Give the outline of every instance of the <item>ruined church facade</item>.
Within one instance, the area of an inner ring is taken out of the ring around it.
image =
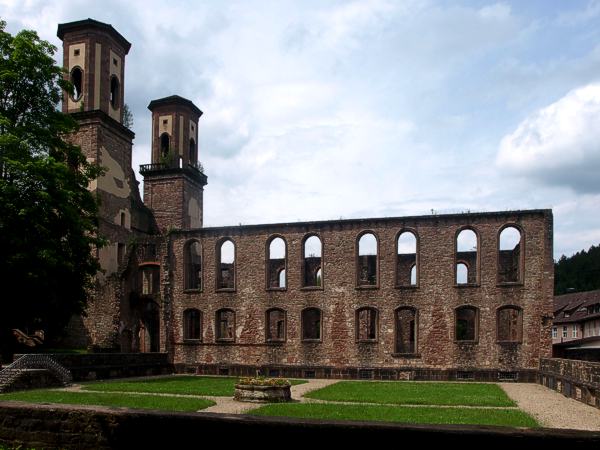
[[[90,19],[58,25],[58,35],[63,42],[64,65],[76,89],[73,95],[64,94],[63,111],[74,115],[81,127],[71,138],[82,147],[88,159],[106,167],[106,172],[90,187],[101,200],[100,232],[110,243],[97,251],[104,270],[99,275],[86,317],[72,327],[80,343],[100,349],[127,352],[167,352],[179,371],[216,374],[256,374],[310,377],[404,379],[508,379],[533,380],[542,357],[550,357],[553,289],[552,211],[536,210],[322,221],[223,227],[203,227],[203,194],[208,180],[199,161],[198,138],[202,111],[190,101],[176,95],[151,101],[152,144],[148,163],[139,168],[144,179],[143,202],[131,164],[133,133],[123,125],[125,59],[131,44],[111,26]]]

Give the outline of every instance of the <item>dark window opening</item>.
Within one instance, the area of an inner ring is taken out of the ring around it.
[[[185,264],[184,275],[185,279],[184,281],[185,289],[202,289],[202,275],[201,252],[201,247],[199,241],[191,241],[186,245],[184,255],[184,266]]]
[[[76,101],[80,100],[83,92],[83,72],[78,66],[72,69],[70,78],[73,85],[73,93],[72,100]]]
[[[80,56],[80,49],[75,49],[74,52],[74,56]]]
[[[459,307],[456,311],[455,337],[457,341],[475,341],[477,338],[477,308],[466,306],[468,307]]]
[[[397,265],[396,270],[397,286],[416,286],[417,282],[417,243],[416,236],[411,232],[407,231],[401,233],[397,242]]]
[[[110,82],[110,103],[113,109],[118,109],[119,105],[119,97],[120,91],[119,93],[120,87],[119,82],[116,76],[112,76]]]
[[[498,271],[499,282],[517,282],[521,281],[521,233],[517,228],[509,226],[502,230],[499,240]]]
[[[194,139],[190,139],[189,154],[189,162],[191,165],[195,165],[197,163],[197,159],[196,146]]]
[[[395,347],[395,352],[401,354],[412,354],[416,353],[416,334],[417,330],[416,323],[416,311],[412,308],[398,308],[395,313],[396,342]]]
[[[304,242],[303,248],[302,275],[303,287],[322,287],[322,244],[320,238],[314,235],[307,238]]]
[[[377,284],[377,238],[371,233],[366,233],[361,236],[358,242],[358,255],[357,268],[358,286],[373,286]]]
[[[201,324],[201,312],[196,309],[189,309],[184,311],[184,339],[189,340],[200,340],[202,335]]]
[[[356,316],[357,338],[358,341],[373,341],[377,339],[377,310],[373,308],[362,308],[357,311]]]
[[[321,310],[314,308],[310,308],[302,311],[302,340],[320,340],[321,336]]]
[[[512,307],[505,307],[498,310],[497,317],[497,339],[501,342],[522,342],[522,312],[520,308]]]
[[[235,248],[233,242],[227,238],[218,248],[218,264],[219,269],[217,273],[217,289],[235,289]]]
[[[285,341],[286,337],[286,325],[285,327],[286,322],[285,311],[278,309],[272,309],[268,310],[266,315],[267,321],[266,327],[267,333],[267,341],[272,342],[280,342]]]
[[[282,238],[276,237],[270,241],[268,249],[267,270],[267,288],[286,288],[286,282],[285,278],[286,274],[285,270],[286,266],[286,243]]]
[[[160,137],[160,152],[161,156],[166,157],[168,154],[170,150],[170,138],[168,133],[163,133]]]
[[[457,285],[473,284],[477,284],[478,258],[478,240],[475,231],[468,229],[464,229],[457,235],[456,242],[456,276],[455,281]]]
[[[216,339],[222,341],[235,341],[235,313],[231,310],[225,309],[217,311],[216,316]]]

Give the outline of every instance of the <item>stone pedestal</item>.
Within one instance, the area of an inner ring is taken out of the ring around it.
[[[239,384],[235,386],[234,400],[244,402],[267,403],[274,403],[291,401],[291,396],[290,385],[282,386],[267,386],[245,385]]]

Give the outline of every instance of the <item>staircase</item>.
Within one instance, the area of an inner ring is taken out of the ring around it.
[[[34,379],[43,380],[44,384],[67,386],[72,385],[72,377],[70,371],[56,362],[51,357],[41,354],[25,354],[11,364],[0,371],[0,393],[26,388],[28,384],[36,388],[44,387],[29,381]],[[54,380],[50,383],[48,380]]]

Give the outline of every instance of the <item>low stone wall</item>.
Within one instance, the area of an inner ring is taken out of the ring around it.
[[[348,367],[344,368],[326,367],[282,366],[255,366],[224,364],[219,365],[181,364],[175,364],[175,370],[179,373],[185,373],[209,375],[246,376],[254,376],[258,375],[270,377],[304,378],[340,379],[404,380],[425,381],[461,381],[506,382],[511,381],[536,383],[538,379],[538,370],[524,370],[508,371],[473,369],[456,369],[444,370],[409,368],[368,368]]]
[[[34,405],[17,402],[0,402],[0,444],[30,448],[92,448],[96,449],[115,448],[182,448],[201,439],[214,438],[217,443],[230,445],[237,444],[247,446],[249,441],[263,443],[271,436],[284,436],[288,442],[314,445],[316,438],[327,437],[337,443],[355,443],[357,439],[367,439],[371,442],[376,435],[378,442],[418,442],[420,446],[434,442],[464,447],[478,443],[493,443],[497,445],[516,445],[522,448],[528,444],[545,444],[561,442],[570,447],[579,444],[591,446],[600,442],[600,433],[576,430],[534,429],[482,426],[405,425],[401,424],[369,422],[350,422],[224,415],[207,413],[166,413],[154,411],[134,411],[123,408],[73,407],[65,405]]]
[[[169,362],[168,353],[99,353],[77,354],[58,354],[46,354],[60,364],[71,371],[74,381],[81,381],[99,379],[118,378],[170,374],[174,372],[173,365]],[[14,355],[16,359],[22,355]]]
[[[600,408],[600,363],[594,362],[554,358],[540,360],[539,383],[545,386],[560,392],[564,395],[590,405]]]

